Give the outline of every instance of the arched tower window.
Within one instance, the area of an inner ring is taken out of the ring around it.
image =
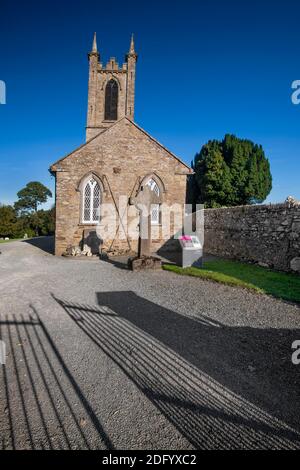
[[[98,223],[100,220],[100,214],[101,192],[100,187],[97,181],[92,177],[86,182],[83,188],[82,197],[83,197],[82,206],[82,222],[87,223]]]
[[[153,225],[157,225],[160,223],[161,213],[160,208],[160,204],[153,204],[151,210],[151,224]],[[160,196],[160,189],[158,185],[154,179],[150,178],[147,182],[146,185],[150,187],[151,191],[155,192],[157,196]]]
[[[117,83],[114,79],[110,79],[106,86],[105,95],[105,120],[117,120],[118,118],[118,85]]]

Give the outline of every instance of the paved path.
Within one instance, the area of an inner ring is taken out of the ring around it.
[[[7,366],[0,366],[0,447],[22,449],[59,448],[138,449],[247,448],[300,448],[300,368],[291,364],[291,343],[300,338],[300,310],[297,306],[239,289],[164,272],[136,274],[104,261],[86,261],[57,258],[25,241],[0,245],[0,334],[7,347]],[[48,239],[33,242],[47,247]]]

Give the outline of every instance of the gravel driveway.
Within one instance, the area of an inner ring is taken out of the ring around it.
[[[300,339],[300,310],[298,306],[239,289],[165,272],[134,273],[108,262],[57,258],[45,251],[52,239],[41,239],[30,242],[16,242],[0,245],[0,335],[7,348],[6,366],[0,366],[0,447],[23,449],[159,449],[300,448],[300,367],[291,364],[292,342]]]

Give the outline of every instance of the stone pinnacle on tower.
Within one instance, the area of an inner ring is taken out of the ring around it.
[[[88,57],[90,61],[91,59],[92,58],[96,59],[95,58],[99,61],[100,60],[100,56],[98,52],[97,44],[96,31],[94,34],[93,40],[92,51],[88,53]]]
[[[93,44],[92,51],[93,53],[97,53],[98,52],[97,47],[97,45],[96,32],[94,33]]]
[[[138,58],[136,57],[138,57],[136,52],[135,51],[134,36],[132,33],[131,39],[129,51],[126,56],[127,60],[129,58],[127,57],[132,57],[136,59]]]
[[[130,45],[129,54],[135,54],[134,36],[134,34],[132,33]]]

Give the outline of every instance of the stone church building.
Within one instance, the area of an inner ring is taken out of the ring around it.
[[[101,236],[102,224],[102,206],[109,204],[116,209],[117,214],[121,217],[119,202],[121,196],[126,201],[126,205],[137,212],[130,204],[130,198],[136,195],[143,185],[148,185],[159,197],[160,203],[153,207],[151,216],[152,248],[154,252],[167,244],[161,233],[162,219],[160,209],[160,204],[176,204],[184,205],[186,198],[187,175],[191,173],[191,168],[168,150],[134,122],[136,65],[137,59],[133,37],[124,64],[120,67],[114,57],[105,65],[101,62],[95,35],[92,50],[88,55],[89,63],[88,106],[86,134],[86,142],[66,156],[52,165],[50,171],[56,178],[56,212],[55,255],[61,255],[72,247],[79,247],[91,232],[100,234],[101,250],[117,253],[136,252],[138,242],[136,237],[125,236],[120,237],[120,221],[113,227],[112,234],[109,238]]]

